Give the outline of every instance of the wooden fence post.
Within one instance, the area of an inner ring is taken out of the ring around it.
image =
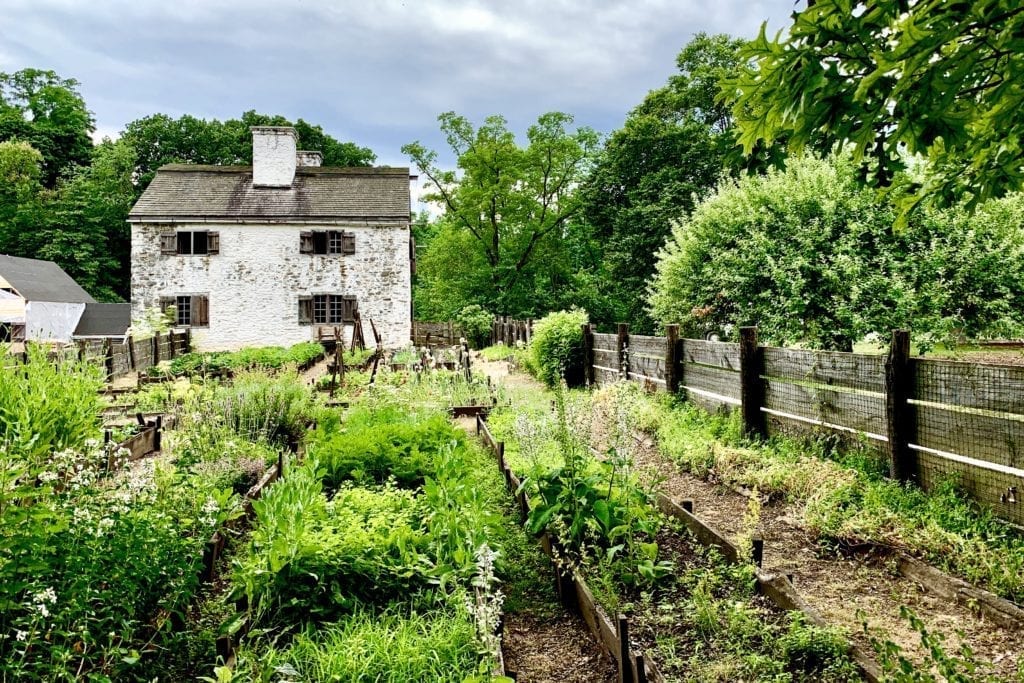
[[[533,318],[528,318],[525,325],[525,341],[528,345],[532,338]]]
[[[108,379],[112,379],[114,370],[113,359],[113,346],[109,338],[104,338],[104,347],[105,365]]]
[[[129,361],[129,365],[131,370],[137,370],[137,363],[135,355],[134,346],[134,341],[130,335],[126,337],[126,342],[128,351]]]
[[[618,323],[617,328],[617,357],[618,361],[620,378],[628,380],[628,362],[627,353],[629,334],[629,325],[626,323]]]
[[[888,448],[890,475],[895,479],[901,481],[911,481],[915,476],[909,445],[913,430],[911,407],[907,400],[911,398],[913,384],[910,363],[910,335],[908,330],[893,330],[889,352],[886,361],[886,405]]]
[[[159,364],[160,360],[160,332],[155,332],[152,340],[153,348],[153,352],[152,356],[154,365]]]
[[[666,389],[672,395],[678,392],[679,384],[679,364],[681,355],[680,351],[679,336],[679,325],[676,324],[666,325],[666,344],[665,369]]]
[[[617,617],[617,633],[619,641],[619,654],[618,658],[619,670],[619,674],[618,679],[619,683],[634,683],[632,664],[630,654],[630,644],[629,637],[628,618],[620,613]]]
[[[762,350],[758,345],[756,327],[740,327],[740,355],[741,409],[744,431],[748,437],[763,438],[767,435],[765,414],[761,410],[765,395],[765,388],[762,376],[764,363]]]
[[[584,380],[586,386],[595,386],[594,352],[594,344],[593,329],[590,324],[583,324],[582,327],[584,358]]]

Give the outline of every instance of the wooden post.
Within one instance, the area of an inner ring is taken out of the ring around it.
[[[764,438],[767,434],[765,414],[760,410],[764,402],[763,359],[762,349],[757,345],[757,327],[740,327],[740,377],[741,409],[744,431],[749,438]]]
[[[678,392],[679,385],[679,363],[681,357],[679,339],[679,325],[676,324],[666,325],[666,349],[665,361],[666,389],[672,395]]]
[[[594,350],[594,342],[593,329],[590,324],[583,324],[582,328],[584,352],[584,371],[585,385],[594,387],[595,383]]]
[[[619,643],[619,654],[618,658],[619,670],[619,675],[618,679],[619,683],[634,683],[630,651],[628,621],[626,616],[619,614],[617,618],[617,628]]]
[[[532,338],[533,318],[527,318],[525,330],[526,332],[525,339],[526,343],[529,344]]]
[[[648,683],[648,679],[646,671],[646,662],[643,655],[638,655],[635,657],[636,671],[636,683]]]
[[[763,560],[764,544],[763,538],[759,536],[752,537],[752,561],[758,568],[762,567]]]
[[[134,345],[132,336],[126,337],[126,342],[128,350],[129,360],[130,369],[137,370],[137,366],[135,354],[134,349]]]
[[[152,340],[153,348],[153,352],[152,356],[154,365],[159,364],[160,360],[160,332],[155,332]]]
[[[104,338],[104,347],[105,363],[108,379],[113,379],[113,348],[109,338]]]
[[[915,478],[915,474],[909,446],[913,431],[912,410],[908,401],[911,397],[913,384],[911,375],[910,354],[910,335],[908,330],[893,330],[890,348],[886,362],[886,407],[888,443],[887,447],[890,464],[890,476],[900,481],[908,481]]]
[[[451,345],[455,345],[455,340],[454,335],[453,324],[450,320],[447,323],[447,329],[448,339],[447,344]]]
[[[162,446],[162,431],[163,427],[162,422],[162,415],[157,415],[155,421],[155,430],[153,443],[154,451],[160,451]]]
[[[629,325],[626,323],[618,323],[617,330],[617,354],[620,377],[622,379],[628,379],[628,362],[627,353],[629,333]]]

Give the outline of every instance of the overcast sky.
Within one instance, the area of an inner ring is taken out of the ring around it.
[[[650,89],[663,85],[674,69],[675,54],[699,31],[752,37],[765,19],[773,30],[787,25],[795,0],[655,0],[570,2],[526,0],[512,2],[345,0],[0,0],[0,72],[37,66],[77,80],[101,135],[115,135],[127,122],[157,112],[229,119],[249,109],[320,123],[332,136],[373,148],[381,164],[408,165],[399,147],[415,139],[441,149],[436,116],[451,109],[477,122],[489,114],[503,114],[519,133],[543,112],[557,110],[574,114],[577,122],[605,133],[615,129]]]

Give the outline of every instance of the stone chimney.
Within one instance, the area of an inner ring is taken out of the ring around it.
[[[297,148],[297,136],[294,128],[283,126],[253,126],[251,130],[253,137],[253,186],[258,187],[274,187],[278,188],[291,187],[295,174],[297,162],[296,152]]]
[[[322,166],[323,156],[321,152],[317,151],[300,150],[296,152],[297,158],[297,165],[300,167],[318,167]]]

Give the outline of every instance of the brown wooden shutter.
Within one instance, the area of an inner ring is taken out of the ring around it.
[[[177,238],[176,233],[171,232],[169,233],[162,233],[160,236],[160,246],[162,255],[173,255],[177,254]]]
[[[354,321],[356,316],[357,308],[357,300],[355,296],[347,295],[343,297],[343,306],[342,310],[343,314],[343,320],[348,321]]]
[[[342,232],[342,255],[350,255],[355,253],[355,234],[350,232]]]
[[[300,296],[298,300],[298,321],[300,325],[308,325],[313,323],[313,296]]]
[[[207,296],[191,296],[191,316],[190,325],[195,326],[204,327],[209,325],[209,304]]]
[[[219,254],[219,232],[207,232],[207,253],[211,255]]]
[[[166,313],[167,309],[173,306],[176,306],[176,301],[175,297],[159,297],[159,304],[161,313]]]
[[[304,231],[300,233],[300,254],[313,254],[313,233],[310,231]]]
[[[416,275],[416,257],[415,238],[410,234],[409,243],[410,273],[414,276]]]

